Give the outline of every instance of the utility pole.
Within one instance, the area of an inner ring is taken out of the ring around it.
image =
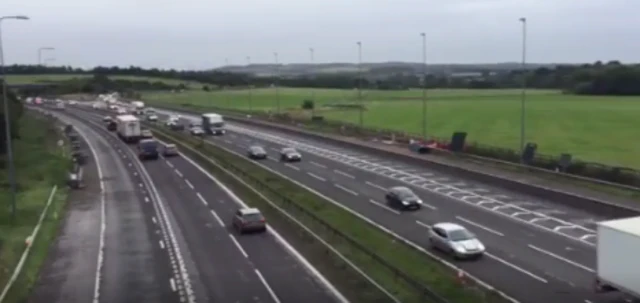
[[[524,161],[525,141],[525,129],[526,107],[526,90],[527,86],[526,79],[526,66],[527,28],[527,19],[523,17],[518,20],[522,23],[522,64],[521,62],[522,76],[521,103],[520,144],[520,149],[521,161]]]
[[[17,191],[15,171],[15,165],[12,146],[11,129],[9,106],[9,101],[7,95],[8,88],[4,68],[5,64],[1,30],[2,21],[7,20],[29,20],[28,16],[17,15],[19,16],[6,16],[0,17],[0,73],[2,76],[2,97],[4,113],[6,142],[7,155],[9,164],[9,179],[11,190],[10,197],[11,217],[11,221],[15,223],[16,209],[16,197]]]
[[[248,87],[248,92],[249,100],[248,98],[249,107],[249,111],[251,111],[253,110],[252,101],[252,92],[251,77],[250,73],[247,73],[248,79],[248,83],[249,89]],[[248,68],[251,64],[251,60],[250,56],[248,56],[246,58],[247,62],[247,66]]]
[[[360,106],[359,113],[359,122],[360,128],[363,128],[363,114],[364,108],[362,100],[362,92],[361,94],[362,86],[362,73],[361,69],[362,59],[362,45],[361,41],[357,41],[358,51],[358,89],[357,87],[358,93],[358,102]]]
[[[423,140],[427,141],[427,91],[426,93],[427,88],[426,67],[426,34],[421,32],[422,42],[422,82],[423,80],[422,87],[422,132]]]
[[[276,103],[277,113],[280,114],[280,106],[279,87],[279,76],[280,78],[279,72],[278,53],[276,52],[274,52],[275,65],[276,71],[276,81],[275,85]]]
[[[40,47],[38,50],[38,65],[42,65],[42,53],[45,51],[49,50],[53,50],[56,48],[50,47]]]
[[[224,88],[226,96],[227,106],[227,108],[231,109],[231,97],[227,90],[228,90],[228,84],[225,84]],[[229,59],[227,58],[225,58],[225,67],[228,67],[229,65]]]
[[[310,61],[312,72],[312,81],[316,81],[315,77],[314,62],[314,48],[309,48],[310,57]],[[311,100],[313,104],[313,106],[311,110],[312,115],[310,116],[314,117],[315,115],[315,105],[316,107],[315,100],[315,89],[312,85],[311,90]]]

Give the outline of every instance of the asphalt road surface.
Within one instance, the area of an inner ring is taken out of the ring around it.
[[[157,246],[155,231],[150,219],[149,210],[143,207],[143,194],[141,189],[134,186],[127,167],[108,141],[89,127],[63,115],[63,120],[73,124],[79,134],[89,141],[85,150],[90,158],[86,173],[86,188],[71,194],[72,199],[59,237],[51,249],[51,253],[46,265],[41,272],[37,285],[30,300],[33,302],[180,302],[177,293],[171,290],[169,280],[172,276],[167,253]],[[100,191],[100,181],[104,189]],[[103,251],[99,248],[103,243]]]
[[[214,180],[212,176],[190,161],[179,156],[141,162],[153,185],[150,191],[155,191],[171,215],[169,221],[176,223],[174,228],[179,231],[184,256],[188,256],[194,266],[188,270],[193,285],[194,295],[198,302],[345,302],[344,298],[309,264],[300,260],[301,256],[274,231],[258,234],[239,235],[230,225],[233,214],[239,207],[237,200]],[[115,145],[118,138],[112,133],[108,135],[98,116],[79,112],[85,119],[90,120],[93,128],[102,132],[128,161],[136,162],[134,146]],[[160,241],[160,246],[164,247],[167,243]],[[151,217],[152,221],[156,223],[156,217]]]
[[[562,206],[556,203],[453,176],[443,174],[397,161],[392,161],[305,138],[228,122],[226,135],[207,138],[216,144],[243,155],[250,145],[261,145],[269,152],[269,159],[260,163],[266,167],[307,186],[337,203],[372,220],[415,244],[436,254],[429,246],[426,235],[430,224],[446,221],[460,223],[475,233],[487,245],[487,253],[483,259],[473,262],[456,262],[458,266],[521,302],[622,302],[624,298],[618,294],[595,295],[592,289],[595,265],[595,222],[608,218]],[[405,185],[413,188],[426,204],[424,208],[416,212],[399,212],[384,205],[384,192],[388,187]],[[287,164],[280,162],[278,153],[282,147],[295,147],[303,156],[302,162]],[[183,123],[198,121],[198,117],[181,114]],[[161,121],[166,120],[168,112],[159,110]]]

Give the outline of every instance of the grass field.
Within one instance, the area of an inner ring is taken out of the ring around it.
[[[53,74],[51,75],[7,75],[7,81],[10,85],[54,82],[68,80],[75,78],[83,78],[92,77],[92,75],[82,74]],[[116,80],[116,79],[136,81],[134,80],[143,81],[147,81],[154,82],[158,81],[173,85],[185,84],[193,88],[201,89],[202,85],[201,83],[171,79],[148,77],[126,76],[109,76],[109,78]]]
[[[21,140],[15,140],[16,169],[19,187],[19,192],[16,203],[17,207],[16,219],[15,223],[11,225],[8,206],[9,198],[9,192],[6,169],[0,170],[0,184],[7,185],[0,187],[0,200],[3,204],[0,208],[0,291],[4,288],[25,248],[25,241],[35,226],[51,192],[52,188],[55,184],[62,185],[69,167],[69,160],[64,156],[61,148],[56,145],[57,139],[55,131],[48,122],[26,115],[21,120]],[[57,232],[57,227],[66,199],[66,190],[63,186],[58,191],[48,211],[48,215],[45,219],[21,274],[17,279],[4,302],[23,302],[37,278],[38,272],[47,255],[49,246]]]
[[[527,96],[525,126],[527,142],[537,142],[539,153],[557,155],[567,152],[583,160],[630,167],[640,168],[640,158],[636,157],[640,150],[640,141],[636,140],[636,122],[640,113],[640,97],[598,97],[565,95],[551,90],[528,90]],[[520,138],[520,90],[457,90],[435,89],[428,91],[427,122],[428,134],[440,137],[450,137],[454,131],[468,131],[468,140],[496,146],[518,149]],[[366,109],[363,120],[364,126],[399,130],[420,134],[422,125],[422,92],[418,90],[403,91],[363,91],[362,98]],[[179,104],[188,103],[203,106],[214,106],[240,109],[273,110],[277,107],[275,89],[253,89],[250,95],[248,90],[207,92],[194,90],[179,94],[163,93],[144,94],[145,101]],[[325,118],[358,123],[359,117],[357,109],[343,110],[330,105],[358,102],[356,90],[307,89],[281,88],[279,92],[281,109],[300,113],[301,102],[315,94],[317,112],[323,114]]]

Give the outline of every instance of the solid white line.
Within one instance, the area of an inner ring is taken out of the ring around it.
[[[324,182],[325,181],[327,180],[319,176],[309,172],[307,174],[314,178]]]
[[[214,217],[221,227],[225,227],[225,225],[223,221],[221,219],[217,214],[215,211],[212,210],[210,211],[211,213]]]
[[[170,280],[170,283],[172,291],[174,291],[175,293],[176,289],[176,285],[175,282],[173,278],[168,279]]]
[[[232,241],[240,251],[242,255],[246,258],[248,258],[248,255],[239,243],[235,238],[233,235],[229,234],[229,238],[230,237]]]
[[[334,184],[334,186],[342,190],[355,196],[358,196],[358,193],[349,189],[346,188],[338,184]]]
[[[398,215],[402,214],[398,211],[392,209],[372,199],[370,199],[369,202],[387,211],[389,211]]]
[[[266,288],[269,293],[274,301],[277,303],[281,303],[279,299],[269,285],[258,269],[255,269],[255,273],[256,273],[260,280]]]
[[[431,229],[431,226],[427,224],[417,220],[415,222],[419,225],[428,229]]]
[[[156,218],[154,217],[152,217],[152,222],[155,224],[157,224]]]
[[[595,273],[595,270],[590,268],[586,266],[573,261],[556,254],[530,244],[529,243],[528,247],[541,253],[548,255],[561,261],[563,261],[569,264],[589,272],[594,273]]]
[[[300,171],[300,168],[297,167],[290,164],[286,164],[284,165],[290,168],[295,170]]]
[[[381,186],[371,182],[367,181],[365,181],[365,185],[366,184],[372,187],[379,189],[383,191],[386,191],[387,189]]]
[[[165,246],[163,241],[161,239],[159,242],[161,249],[165,249]]]
[[[340,170],[334,170],[336,169],[332,170],[337,174],[339,174],[352,179],[356,179],[355,178],[354,176]]]
[[[324,165],[313,161],[310,161],[311,164],[321,168],[326,168],[328,167]]]
[[[547,280],[532,273],[518,266],[500,258],[494,255],[487,252],[485,252],[485,255],[491,258],[520,272],[530,277],[543,283],[548,283],[548,281]]]
[[[204,198],[198,191],[196,194],[197,196],[200,200],[205,206],[208,206],[208,203]]]
[[[178,176],[183,177],[183,175],[178,169],[174,169],[175,172]]]
[[[187,179],[184,179],[186,184],[192,189],[194,189],[194,185]]]
[[[456,216],[457,219],[466,223],[474,226],[489,232],[495,234],[499,236],[504,236],[504,234],[502,233],[485,226],[467,219],[460,216]]]

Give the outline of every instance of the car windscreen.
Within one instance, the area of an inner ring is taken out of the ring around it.
[[[448,232],[449,238],[452,241],[461,241],[473,239],[476,237],[471,233],[465,229],[459,229]]]
[[[283,148],[283,153],[288,153],[286,154],[293,153],[297,153],[295,149],[291,148],[285,148],[284,150]]]
[[[411,190],[402,188],[404,189],[398,189],[394,190],[399,198],[402,199],[415,199],[416,197],[416,196]]]
[[[157,146],[157,142],[155,141],[141,141],[140,143],[140,147],[144,149],[149,149],[156,148]]]
[[[254,214],[246,214],[241,217],[246,221],[251,222],[258,222],[264,219],[262,215],[257,213],[252,213]]]
[[[259,147],[251,147],[251,151],[255,153],[265,153],[265,150],[263,148]]]

